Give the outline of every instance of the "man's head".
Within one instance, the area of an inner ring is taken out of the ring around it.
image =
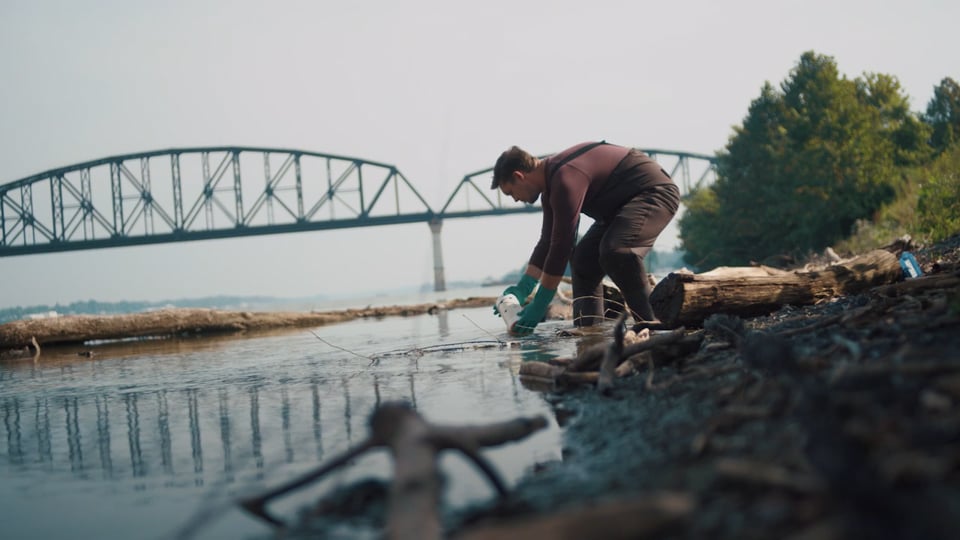
[[[499,189],[505,194],[511,196],[516,200],[531,204],[535,202],[543,189],[542,180],[538,175],[543,162],[517,146],[513,146],[501,154],[497,160],[494,167],[491,189]]]
[[[513,172],[518,171],[526,173],[531,171],[536,167],[537,159],[527,152],[516,146],[513,146],[502,153],[497,160],[493,170],[493,180],[491,185],[491,189],[496,189],[505,183],[514,181]]]

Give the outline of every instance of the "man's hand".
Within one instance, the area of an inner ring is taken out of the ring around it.
[[[544,319],[547,309],[557,290],[547,288],[541,285],[538,290],[533,300],[519,313],[519,318],[512,328],[512,333],[518,336],[525,336],[531,334],[537,325]]]
[[[521,305],[525,305],[527,300],[537,283],[536,279],[524,273],[518,284],[507,287],[500,296],[511,294],[517,298]],[[500,316],[495,304],[493,308],[495,315]]]

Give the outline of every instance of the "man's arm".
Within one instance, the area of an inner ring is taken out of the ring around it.
[[[556,290],[558,286],[562,279],[562,276],[543,273],[541,273],[540,282],[540,286],[548,288],[554,290]]]
[[[543,273],[542,269],[532,264],[528,264],[526,268],[525,273],[539,282],[541,286],[544,286],[550,289],[556,290],[562,279],[562,276]]]

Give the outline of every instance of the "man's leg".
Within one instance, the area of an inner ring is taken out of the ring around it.
[[[575,326],[591,326],[602,321],[604,311],[603,290],[601,284],[605,272],[599,262],[599,245],[606,229],[602,224],[595,222],[575,246],[570,260],[573,292],[573,322]]]
[[[649,301],[651,288],[643,261],[645,256],[652,248],[657,237],[671,220],[676,212],[676,207],[670,199],[673,195],[668,193],[665,200],[662,194],[641,194],[630,201],[610,220],[610,224],[599,246],[600,262],[605,272],[618,286],[635,319],[639,321],[652,321],[656,319]]]

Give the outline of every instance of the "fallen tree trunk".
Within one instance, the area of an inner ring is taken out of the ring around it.
[[[674,272],[665,277],[652,291],[650,300],[656,316],[668,328],[680,326],[700,326],[705,319],[714,313],[725,313],[745,317],[750,317],[768,314],[785,305],[809,305],[821,300],[843,295],[859,293],[869,288],[894,282],[901,278],[902,272],[897,257],[886,250],[875,250],[849,260],[816,271],[778,272],[763,268],[748,272],[741,268],[723,268],[701,274]]]
[[[494,299],[472,297],[443,304],[421,304],[409,306],[390,306],[323,312],[256,312],[177,308],[130,314],[106,315],[73,315],[15,321],[0,325],[0,350],[29,347],[34,339],[41,345],[67,344],[98,340],[241,332],[289,327],[315,327],[360,318],[417,315],[447,309],[492,305]]]
[[[42,345],[73,343],[96,340],[148,337],[160,337],[204,333],[231,332],[270,328],[275,326],[324,325],[336,320],[332,315],[307,313],[285,314],[263,314],[243,312],[233,312],[205,309],[174,309],[132,314],[100,316],[94,315],[80,315],[16,321],[0,325],[0,349],[24,346],[34,338]]]

